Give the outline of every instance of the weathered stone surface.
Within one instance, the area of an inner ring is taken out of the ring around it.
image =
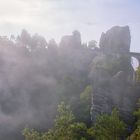
[[[62,37],[61,41],[59,46],[66,49],[69,48],[74,48],[75,49],[81,47],[81,36],[79,31],[75,31],[71,34],[73,35],[66,35]]]
[[[124,53],[129,52],[130,48],[130,44],[131,40],[129,28],[128,26],[120,27],[121,26],[116,26],[114,27],[113,27],[105,33],[102,33],[100,40],[100,46],[101,50],[105,53]]]
[[[113,108],[117,108],[118,109],[123,120],[124,120],[128,123],[132,122],[134,118],[133,115],[133,111],[135,110],[136,102],[138,98],[138,96],[134,90],[133,87],[128,79],[129,76],[132,69],[131,62],[131,58],[129,57],[130,43],[130,34],[129,27],[127,26],[123,27],[115,26],[109,30],[105,33],[102,33],[100,41],[100,51],[103,53],[93,59],[93,64],[91,67],[90,77],[92,81],[93,87],[93,91],[94,91],[93,95],[91,113],[92,111],[92,116],[93,122],[96,118],[97,114],[106,113],[110,114]]]

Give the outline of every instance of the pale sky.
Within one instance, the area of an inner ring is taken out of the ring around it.
[[[58,42],[63,35],[67,34],[71,34],[73,30],[78,29],[81,33],[83,41],[95,40],[99,41],[100,36],[102,32],[107,30],[113,26],[118,25],[122,26],[125,25],[129,25],[131,30],[132,41],[131,46],[131,50],[140,52],[140,0],[0,0],[0,35],[5,35],[10,36],[11,33],[16,35],[20,33],[23,28],[28,30],[32,34],[37,32],[39,34],[45,36],[46,40],[53,38]]]

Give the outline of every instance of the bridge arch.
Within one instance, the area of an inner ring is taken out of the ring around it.
[[[131,59],[131,64],[134,70],[137,70],[138,65],[139,67],[139,63],[138,59],[132,56]]]
[[[130,54],[131,58],[135,58],[138,62],[138,66],[140,66],[140,53],[132,52],[130,52]]]
[[[136,59],[134,60],[137,61],[137,65],[134,61],[135,64],[132,63],[132,66],[134,70],[133,73],[133,80],[136,81],[136,72],[134,71],[136,71],[139,66],[140,68],[140,53],[132,52],[130,52],[131,60],[132,62],[132,59]],[[136,65],[138,66],[133,66]]]

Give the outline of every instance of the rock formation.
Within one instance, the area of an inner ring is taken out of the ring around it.
[[[96,115],[99,114],[103,113],[107,113],[109,114],[113,108],[117,108],[119,111],[123,120],[129,123],[133,121],[133,117],[132,114],[135,108],[135,104],[138,97],[136,96],[132,86],[130,82],[130,78],[133,72],[133,69],[131,65],[131,57],[129,56],[130,44],[130,34],[129,27],[127,26],[123,27],[115,26],[109,30],[105,33],[102,33],[100,41],[100,48],[101,54],[96,57],[93,61],[93,65],[91,67],[90,77],[92,81],[94,94],[93,92],[92,109],[91,108],[93,122],[96,118]]]
[[[81,47],[81,36],[79,31],[75,30],[72,34],[73,35],[67,35],[63,36],[60,43],[60,47],[67,49],[70,48],[74,48],[75,49]]]
[[[100,46],[101,50],[105,53],[128,53],[130,49],[130,44],[131,40],[129,28],[128,26],[122,27],[116,26],[114,27],[113,27],[105,33],[102,33],[100,40]]]

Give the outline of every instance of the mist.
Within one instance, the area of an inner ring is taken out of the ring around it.
[[[19,130],[23,129],[26,125],[29,127],[33,127],[43,129],[47,129],[52,126],[56,113],[56,109],[59,102],[63,99],[62,95],[65,94],[67,99],[75,94],[79,95],[82,91],[86,85],[87,78],[87,68],[90,62],[94,56],[92,50],[88,48],[81,44],[81,37],[78,31],[73,32],[73,35],[64,36],[60,44],[56,44],[54,40],[46,41],[45,38],[37,34],[31,36],[26,30],[22,30],[21,34],[16,37],[11,35],[10,39],[4,36],[1,36],[0,41],[0,62],[1,68],[0,73],[1,77],[0,84],[0,122],[1,128],[0,130],[1,136],[5,134],[12,133],[12,136],[19,128]],[[74,92],[73,93],[69,93],[68,89]],[[71,80],[76,83],[71,84]]]
[[[15,0],[11,1],[5,0],[0,0],[0,140],[24,140],[22,133],[23,128],[32,128],[40,132],[45,132],[55,127],[55,119],[58,114],[58,105],[63,101],[70,106],[75,118],[75,122],[83,122],[88,129],[93,126],[98,116],[104,114],[110,115],[114,107],[118,110],[120,118],[126,123],[129,135],[133,132],[136,119],[133,113],[137,108],[137,102],[140,97],[139,93],[140,89],[139,67],[140,61],[140,50],[139,45],[140,27],[140,14],[140,2],[136,1],[118,0],[86,0],[72,0],[68,2],[68,0]]]

